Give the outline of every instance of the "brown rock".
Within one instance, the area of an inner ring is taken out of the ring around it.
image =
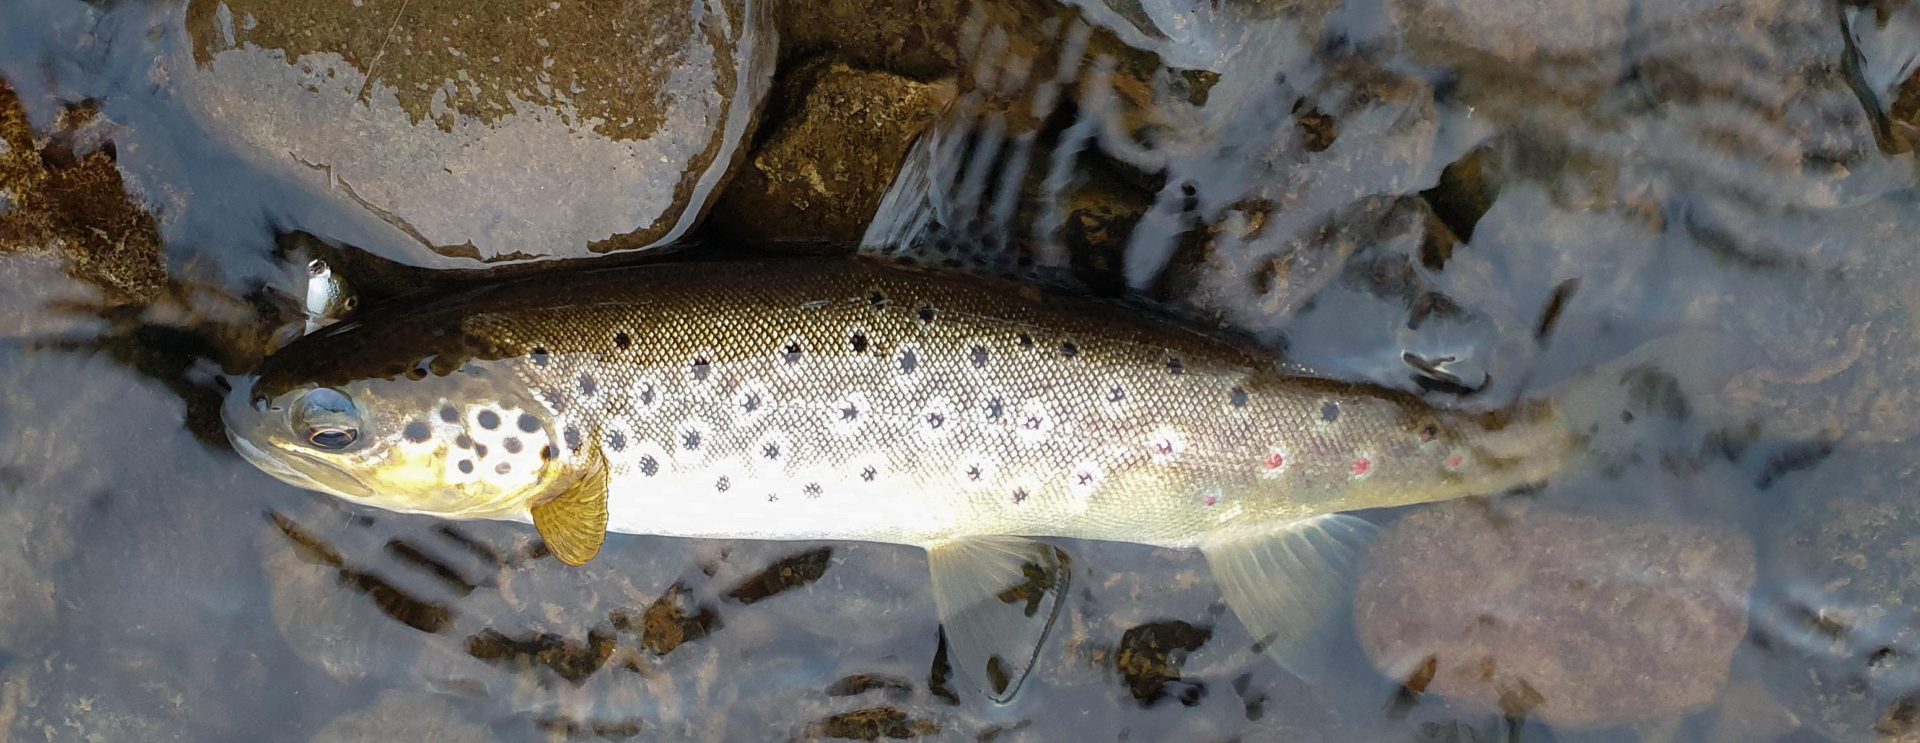
[[[772,65],[772,27],[760,3],[728,2],[723,12],[707,12],[704,5],[654,0],[609,5],[522,0],[481,5],[450,0],[322,4],[274,0],[193,2],[186,15],[195,66],[183,96],[209,127],[232,137],[275,168],[314,187],[377,230],[379,243],[363,246],[406,263],[464,269],[543,257],[577,257],[656,244],[683,233],[702,213],[743,143]]]
[[[1398,0],[1393,6],[1400,21],[1419,20],[1419,26],[1441,38],[1520,64],[1544,58],[1587,55],[1620,44],[1625,40],[1630,0]]]
[[[758,242],[814,243],[846,248],[855,247],[912,143],[954,97],[952,82],[922,83],[892,74],[856,70],[838,62],[819,62],[796,72],[784,85],[787,95],[797,98],[790,113],[758,146],[722,198],[715,215],[728,229]]]
[[[42,136],[32,131],[16,93],[0,82],[0,255],[9,266],[32,260],[27,254],[54,254],[70,275],[98,288],[109,304],[140,303],[153,299],[166,279],[155,219],[126,195],[111,146],[80,151],[77,134],[95,122],[95,114],[88,106],[75,106],[61,116],[52,132]]]
[[[883,70],[921,79],[935,79],[951,75],[960,64],[959,31],[972,3],[965,0],[807,0],[799,2],[782,2],[777,13],[784,57],[829,50],[861,67]]]
[[[1364,562],[1355,602],[1355,620],[1362,645],[1377,667],[1420,691],[1440,694],[1515,716],[1535,717],[1560,726],[1587,727],[1646,721],[1685,713],[1710,703],[1725,684],[1731,659],[1746,630],[1745,600],[1755,577],[1754,549],[1746,537],[1717,528],[1535,510],[1508,520],[1474,503],[1456,503],[1418,512],[1389,528]]]
[[[914,718],[904,711],[888,707],[874,707],[830,716],[809,727],[807,732],[809,738],[844,739],[874,741],[885,739],[908,739],[934,735],[941,730],[933,721]]]

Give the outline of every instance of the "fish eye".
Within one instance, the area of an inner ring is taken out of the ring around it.
[[[336,450],[343,449],[353,444],[358,438],[357,429],[333,427],[317,427],[310,430],[308,434],[308,442],[318,448],[329,450]]]
[[[291,421],[296,431],[303,431],[307,443],[318,449],[337,451],[351,446],[360,438],[359,411],[351,399],[340,391],[328,388],[318,388],[305,393],[294,404]]]

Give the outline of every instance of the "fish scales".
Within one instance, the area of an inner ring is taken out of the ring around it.
[[[1437,411],[1404,394],[1364,385],[1286,376],[1265,353],[1176,323],[1099,302],[995,282],[858,263],[812,261],[747,264],[682,264],[513,283],[397,316],[365,315],[356,324],[384,327],[349,357],[384,358],[408,343],[422,362],[490,369],[486,386],[420,399],[407,424],[452,407],[463,425],[445,434],[494,441],[491,461],[439,440],[400,443],[441,455],[448,477],[482,480],[605,462],[611,531],[689,536],[871,540],[924,545],[980,533],[1075,537],[1187,547],[1212,534],[1350,509],[1419,502],[1524,484],[1554,467],[1556,458],[1519,456],[1532,423],[1513,413],[1468,415]],[[511,419],[530,412],[538,421],[528,440],[553,445],[553,462],[518,462],[502,476],[504,436],[472,422],[487,411]],[[259,388],[269,394],[354,362],[338,354],[302,362],[298,343]]]
[[[230,394],[222,411],[237,452],[281,480],[362,503],[445,517],[531,520],[556,559],[581,565],[598,555],[607,531],[700,537],[879,540],[927,547],[931,591],[953,667],[994,701],[1008,701],[1027,676],[1071,585],[1067,559],[1039,538],[1053,535],[1201,549],[1228,604],[1267,654],[1288,669],[1311,676],[1331,642],[1346,579],[1374,528],[1346,511],[1497,492],[1543,479],[1564,464],[1579,439],[1544,401],[1479,414],[1437,410],[1390,389],[1282,374],[1263,352],[1138,311],[977,278],[905,271],[872,263],[817,260],[746,263],[693,263],[559,274],[498,284],[431,301],[374,308],[286,345]]]

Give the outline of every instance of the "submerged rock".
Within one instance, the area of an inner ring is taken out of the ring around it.
[[[373,704],[365,709],[335,719],[312,738],[313,743],[353,743],[358,741],[391,740],[424,743],[461,743],[494,740],[488,728],[463,719],[469,716],[445,698],[433,694],[411,691],[395,690],[383,693]]]
[[[0,650],[31,656],[58,630],[62,611],[75,611],[76,596],[95,588],[68,584],[63,591],[55,582],[99,519],[91,515],[136,474],[144,476],[145,457],[108,457],[104,453],[140,450],[150,431],[179,425],[178,407],[106,360],[54,355],[30,356],[11,351],[0,353],[0,422],[0,485],[0,525],[10,536],[0,547]],[[91,554],[119,550],[120,544],[95,542]]]
[[[1774,549],[1780,560],[1779,592],[1756,616],[1756,639],[1771,665],[1766,679],[1812,728],[1840,739],[1860,739],[1876,733],[1891,740],[1920,740],[1920,598],[1920,503],[1915,502],[1913,482],[1920,474],[1909,444],[1843,452],[1823,464],[1828,477],[1808,477],[1782,488],[1782,495],[1799,501],[1783,522]]]
[[[445,0],[398,3],[317,4],[277,0],[194,1],[186,14],[196,70],[181,90],[207,126],[236,140],[275,169],[307,183],[373,223],[384,222],[384,244],[366,246],[411,264],[467,268],[546,257],[579,257],[664,243],[684,233],[701,215],[744,141],[772,65],[772,30],[761,0],[686,2],[643,0],[614,7],[528,0],[482,6]]]
[[[920,79],[935,79],[952,74],[960,64],[959,30],[973,3],[963,0],[812,0],[801,2],[781,2],[777,12],[784,57],[828,51],[861,67],[888,71]]]
[[[1504,713],[1571,727],[1609,726],[1677,716],[1710,704],[1726,682],[1733,653],[1745,635],[1747,594],[1754,580],[1754,548],[1746,537],[1719,528],[1534,510],[1507,519],[1471,502],[1422,510],[1389,528],[1364,562],[1355,600],[1355,619],[1362,646],[1379,669],[1415,691],[1438,694]]]
[[[838,62],[822,61],[792,73],[782,84],[786,95],[798,98],[772,132],[766,134],[719,202],[714,216],[726,229],[760,243],[820,244],[847,249],[855,248],[912,143],[954,97],[952,82],[926,83],[887,73],[857,70]]]
[[[1466,70],[1482,79],[1474,82],[1517,84],[1548,94],[1597,90],[1619,76],[1633,2],[1629,0],[1395,0],[1389,5],[1396,27],[1404,29],[1415,55]],[[1498,95],[1490,84],[1487,94]]]
[[[89,129],[97,124],[97,112],[89,105],[71,106],[59,117],[50,133],[35,134],[15,93],[0,80],[0,266],[0,272],[31,271],[30,263],[56,261],[67,273],[93,287],[107,304],[143,303],[155,297],[166,278],[155,219],[127,196],[110,143],[99,143]],[[9,326],[46,322],[44,317],[7,322]],[[5,307],[8,314],[25,308]]]
[[[0,736],[12,741],[150,741],[162,743],[246,738],[240,731],[248,723],[225,692],[239,685],[260,685],[265,669],[255,664],[253,674],[217,676],[239,670],[237,666],[182,668],[184,659],[151,649],[103,644],[76,655],[52,655],[32,663],[10,664],[0,676]]]
[[[1683,2],[1643,3],[1632,28],[1639,56],[1634,65],[1638,87],[1629,91],[1640,100],[1659,101],[1660,116],[1628,120],[1635,154],[1674,173],[1677,189],[1692,196],[1689,230],[1726,245],[1718,249],[1752,266],[1788,265],[1836,247],[1823,230],[1809,230],[1804,210],[1856,205],[1912,183],[1912,160],[1881,157],[1874,118],[1855,86],[1866,84],[1848,62],[1858,57],[1836,8],[1781,0],[1687,0]]]

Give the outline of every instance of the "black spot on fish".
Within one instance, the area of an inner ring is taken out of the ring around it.
[[[455,445],[460,448],[467,449],[472,448],[473,444],[472,439],[467,435],[463,433],[456,436]]]
[[[930,429],[938,429],[942,427],[946,421],[945,415],[936,412],[926,414],[925,419]]]
[[[817,498],[821,496],[823,492],[823,488],[818,482],[808,482],[802,489],[803,494],[811,498]]]
[[[862,468],[859,474],[860,478],[864,481],[871,482],[877,478],[878,472],[877,468],[871,466],[867,466]]]
[[[415,443],[423,443],[431,437],[431,427],[423,421],[411,421],[404,427],[403,436],[409,441]]]
[[[758,393],[749,392],[743,395],[740,406],[744,413],[752,413],[757,411],[762,405],[762,399]]]
[[[537,366],[546,366],[550,363],[551,356],[547,349],[543,347],[536,347],[532,349],[530,357],[531,361]]]
[[[869,346],[869,339],[864,333],[856,332],[850,336],[850,346],[852,351],[856,353],[865,353]]]
[[[584,396],[592,396],[596,393],[597,385],[596,381],[590,374],[582,373],[578,379],[579,388]]]
[[[1107,400],[1114,403],[1123,402],[1126,398],[1126,392],[1123,386],[1119,385],[1113,385],[1108,392]]]
[[[884,294],[874,290],[868,297],[869,304],[873,307],[877,308],[886,306],[888,301]]]
[[[461,473],[470,474],[474,471],[474,463],[470,460],[460,460],[457,465]]]
[[[1230,391],[1229,400],[1231,405],[1236,408],[1243,408],[1247,406],[1249,398],[1248,393],[1244,388],[1239,387],[1235,387]]]
[[[767,442],[762,447],[762,455],[766,458],[771,460],[779,458],[781,451],[780,446],[774,442]]]
[[[1184,364],[1182,360],[1177,357],[1169,356],[1166,360],[1166,367],[1170,374],[1179,375],[1184,374]]]
[[[975,345],[970,349],[969,356],[969,360],[973,367],[977,369],[984,369],[989,361],[989,354],[986,348],[980,345]]]
[[[607,443],[610,449],[616,452],[624,451],[626,444],[626,436],[621,432],[615,431],[609,435]]]
[[[564,414],[568,408],[566,399],[562,394],[555,390],[542,390],[542,396],[556,414]]]
[[[923,323],[932,323],[936,316],[936,310],[931,306],[922,305],[917,311],[918,316]]]
[[[1012,501],[1016,504],[1021,504],[1030,497],[1029,491],[1025,488],[1016,488],[1012,493]]]
[[[456,423],[459,419],[458,411],[452,407],[448,406],[441,409],[439,414],[441,419],[445,422],[450,423]]]
[[[709,377],[711,370],[711,364],[706,358],[702,357],[693,359],[690,365],[690,374],[695,381],[704,381]]]
[[[626,349],[630,347],[631,343],[631,337],[625,332],[617,332],[614,337],[615,346],[621,349]]]
[[[779,496],[773,493],[769,493],[766,497],[766,501],[770,503],[778,502]]]
[[[476,444],[474,450],[476,458],[481,459],[487,458],[488,448],[483,444]]]
[[[656,392],[652,385],[648,385],[639,392],[639,401],[646,406],[652,406],[656,398]]]
[[[658,471],[658,462],[652,455],[644,455],[638,462],[639,468],[642,474],[649,477],[654,476]]]
[[[1079,350],[1076,344],[1072,342],[1062,342],[1060,349],[1061,355],[1065,358],[1071,359],[1078,356]]]
[[[683,448],[690,451],[698,450],[702,443],[702,436],[699,430],[690,430],[683,432]]]
[[[797,341],[788,343],[784,348],[781,355],[783,362],[790,364],[796,364],[802,359],[802,351],[801,346]]]
[[[511,465],[505,461],[496,465],[495,470],[496,474],[504,475],[509,474],[511,470]]]
[[[1004,412],[1004,402],[998,398],[992,398],[984,404],[983,409],[986,413],[989,420],[999,420],[1002,416]]]
[[[918,366],[919,360],[916,352],[910,348],[902,352],[899,361],[900,369],[903,374],[910,374],[914,373]]]
[[[1337,420],[1340,414],[1340,409],[1338,404],[1332,401],[1328,401],[1322,404],[1320,412],[1321,419],[1325,422],[1333,422]]]
[[[1021,347],[1030,349],[1035,347],[1036,343],[1031,334],[1023,332],[1018,335],[1018,342]]]
[[[532,415],[522,413],[517,420],[517,426],[520,431],[527,433],[533,433],[539,430],[539,421]]]
[[[511,454],[516,454],[521,452],[523,448],[522,442],[516,437],[508,437],[503,440],[502,445],[505,450]]]
[[[1038,430],[1044,425],[1044,419],[1036,415],[1030,415],[1021,423],[1027,430]]]
[[[488,430],[494,430],[500,425],[501,421],[500,416],[496,412],[489,410],[483,410],[476,416],[476,420],[481,427]]]
[[[581,434],[577,428],[569,426],[563,431],[563,440],[570,451],[578,453],[584,443]]]
[[[978,464],[970,465],[966,472],[966,476],[969,481],[979,481],[983,476],[983,470]]]
[[[716,488],[718,492],[728,492],[731,488],[731,482],[729,477],[725,476],[721,476],[716,483]]]
[[[849,403],[840,408],[840,419],[843,421],[853,421],[858,417],[860,410],[854,405]]]

